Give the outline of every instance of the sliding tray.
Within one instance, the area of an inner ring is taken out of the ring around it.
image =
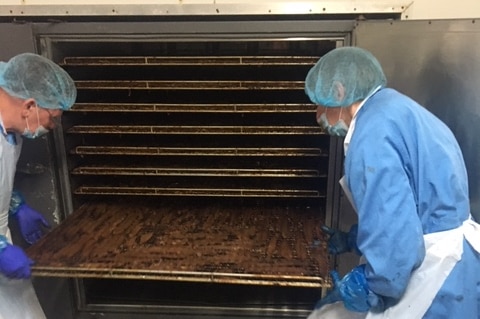
[[[228,207],[207,205],[155,204],[116,200],[111,202],[106,201],[85,203],[59,226],[26,251],[35,262],[32,269],[34,276],[85,278],[139,279],[259,285],[272,285],[298,287],[325,287],[329,267],[325,239],[320,229],[324,215],[316,209],[303,208]]]

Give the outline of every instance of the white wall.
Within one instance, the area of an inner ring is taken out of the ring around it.
[[[407,8],[402,15],[402,19],[439,19],[462,18],[480,18],[480,0],[414,0],[412,5]]]
[[[242,0],[0,0],[0,15],[8,15],[11,11],[4,8],[14,6],[16,9],[13,14],[17,14],[19,9],[27,13],[34,7],[34,12],[44,12],[49,10],[45,5],[61,6],[68,7],[71,14],[82,5],[110,5],[113,7],[123,5],[193,5],[203,4],[216,5],[229,5],[238,7],[247,5],[257,5],[260,3],[265,7],[258,10],[263,10],[270,5],[280,11],[282,3],[291,3],[291,10],[301,10],[297,13],[303,13],[302,3],[310,5],[314,4],[311,13],[346,12],[356,12],[370,10],[381,12],[385,7],[396,12],[402,12],[402,19],[414,20],[421,19],[439,19],[462,18],[480,18],[480,0],[336,0],[318,1],[286,0]],[[95,9],[92,7],[91,14],[95,14]],[[52,13],[60,12],[52,9]]]

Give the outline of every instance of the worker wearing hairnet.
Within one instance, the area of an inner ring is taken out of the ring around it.
[[[341,278],[333,271],[334,288],[315,307],[309,319],[373,318],[407,319],[480,318],[480,254],[480,226],[472,220],[470,212],[467,175],[462,153],[453,134],[448,127],[430,112],[410,98],[386,86],[386,79],[378,60],[369,51],[353,47],[343,47],[334,50],[323,56],[309,72],[306,78],[305,89],[307,95],[317,106],[317,121],[329,135],[344,136],[345,174],[340,183],[358,215],[358,223],[348,233],[324,227],[329,237],[329,251],[334,254],[350,251],[361,253],[363,262]]]
[[[27,53],[15,56],[7,62],[0,62],[0,319],[40,319],[45,317],[34,291],[30,278],[30,267],[33,263],[19,246],[12,244],[8,223],[9,217],[17,222],[23,238],[30,244],[35,242],[42,236],[44,228],[50,226],[41,214],[26,204],[20,193],[13,191],[13,187],[16,164],[20,154],[22,143],[21,135],[26,138],[36,138],[54,128],[63,111],[70,109],[76,98],[76,89],[73,81],[65,71],[50,60],[35,54]]]

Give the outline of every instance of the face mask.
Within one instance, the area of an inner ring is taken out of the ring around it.
[[[40,125],[39,118],[38,109],[38,105],[36,109],[37,115],[37,127],[34,133],[32,135],[32,132],[30,130],[27,118],[25,119],[26,123],[26,127],[22,135],[23,136],[30,139],[33,139],[43,135],[49,132],[49,130],[44,127],[45,126]]]
[[[346,124],[343,119],[339,118],[339,119],[333,126],[329,124],[328,120],[326,116],[326,112],[324,112],[320,117],[318,120],[318,123],[322,129],[330,135],[334,136],[338,136],[342,137],[346,136],[348,130],[348,126]],[[342,109],[340,112],[340,118],[341,116]]]

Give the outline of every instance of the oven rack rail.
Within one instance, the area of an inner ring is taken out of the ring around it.
[[[82,186],[74,189],[74,194],[81,195],[95,195],[138,196],[163,196],[214,197],[239,197],[243,198],[250,197],[273,198],[325,198],[324,194],[316,190],[292,189],[262,189],[246,188],[242,189],[210,188],[178,188],[170,187],[166,188],[154,187],[134,187]]]
[[[306,113],[313,114],[316,105],[308,103],[269,103],[257,104],[253,103],[249,104],[235,103],[212,103],[208,104],[196,103],[183,103],[179,104],[171,103],[76,103],[69,112],[132,112],[136,113],[149,112],[175,113],[192,112],[221,113],[275,113],[279,112],[286,113]]]
[[[316,178],[321,176],[318,170],[298,169],[229,169],[217,168],[213,169],[197,168],[184,168],[180,169],[176,168],[137,167],[125,167],[83,166],[72,169],[71,173],[75,175],[121,175],[144,176],[148,175],[157,176],[184,176],[237,177],[289,177],[293,178],[298,177],[309,177]],[[322,177],[326,177],[325,173]]]
[[[257,156],[268,157],[286,156],[291,157],[328,157],[328,154],[324,152],[321,148],[244,148],[237,147],[227,148],[217,148],[167,147],[162,147],[112,146],[95,146],[83,145],[74,147],[70,152],[73,155],[113,155],[142,156],[220,156],[224,157],[237,156],[253,157]]]
[[[255,66],[257,65],[264,66],[299,65],[314,65],[318,60],[319,56],[290,56],[286,57],[282,56],[182,56],[129,56],[107,57],[65,57],[60,64],[64,66],[118,66],[133,65],[137,66],[144,65],[164,65],[168,66],[177,65],[210,66],[240,65]]]
[[[315,288],[328,288],[332,286],[331,280],[320,277],[302,276],[278,276],[226,273],[204,272],[159,271],[134,270],[118,269],[88,269],[81,267],[45,267],[33,265],[31,270],[35,276],[42,277],[92,278],[107,279],[163,280],[170,281],[210,283],[233,284],[269,286],[294,287]]]
[[[104,80],[76,80],[75,84],[78,90],[104,90],[113,89],[117,90],[121,89],[134,90],[216,90],[304,90],[304,81],[250,81],[246,80],[240,81],[204,80],[200,81],[190,80],[184,80],[180,81],[172,80],[114,80],[110,81]]]
[[[222,134],[227,135],[312,135],[324,135],[319,127],[311,126],[212,126],[173,126],[167,125],[163,126],[149,125],[75,125],[67,130],[67,134],[160,134],[164,135],[185,134],[209,134],[218,135]]]

